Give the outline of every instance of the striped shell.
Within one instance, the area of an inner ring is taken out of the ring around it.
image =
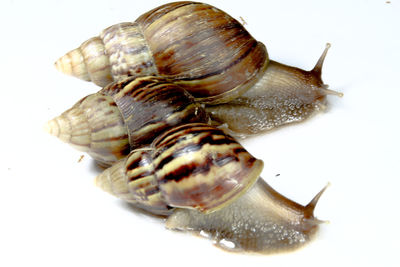
[[[250,88],[265,69],[268,63],[268,56],[265,46],[253,38],[240,23],[222,11],[210,5],[193,2],[174,2],[156,8],[140,16],[136,21],[117,24],[103,30],[99,36],[89,39],[78,48],[69,52],[58,60],[55,64],[60,71],[88,81],[92,81],[98,85],[105,86],[110,82],[132,76],[158,75],[176,79],[178,83],[195,97],[203,101],[214,103],[226,102],[237,97]]]
[[[101,94],[93,94],[85,97],[79,101],[71,108],[64,112],[59,116],[49,121],[46,126],[46,130],[51,134],[57,137],[64,142],[68,143],[76,149],[87,153],[101,164],[107,166],[128,154],[130,150],[128,132],[121,114],[112,97]]]
[[[98,185],[106,191],[153,213],[158,214],[169,214],[172,207],[180,207],[199,210],[206,213],[219,209],[232,202],[248,190],[256,181],[263,167],[263,162],[250,155],[239,143],[219,129],[205,124],[195,123],[178,126],[166,132],[160,136],[147,148],[133,150],[128,157],[118,162],[98,176],[96,180]]]
[[[208,122],[208,117],[201,105],[195,103],[193,97],[180,87],[163,78],[153,76],[136,78],[130,77],[120,82],[116,82],[111,84],[95,94],[85,97],[64,113],[48,122],[47,127],[48,132],[58,137],[63,141],[69,143],[79,150],[88,153],[102,165],[108,166],[128,154],[130,150],[150,144],[160,134],[173,127],[184,123],[195,122]]]

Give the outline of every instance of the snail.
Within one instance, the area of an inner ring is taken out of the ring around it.
[[[291,122],[304,120],[325,105],[327,95],[331,94],[341,96],[342,94],[329,89],[321,79],[322,66],[330,44],[329,43],[312,71],[306,71],[270,60],[265,46],[253,38],[239,22],[224,12],[210,5],[187,1],[169,3],[156,8],[142,15],[134,22],[124,22],[109,27],[102,31],[100,35],[87,40],[76,49],[72,50],[56,61],[55,66],[60,71],[87,81],[91,81],[100,86],[105,86],[113,81],[118,81],[130,76],[144,76],[153,75],[166,77],[182,87],[195,97],[197,101],[207,104],[206,108],[214,122],[225,125],[239,136],[259,133]],[[236,117],[244,117],[239,124]]]
[[[148,145],[159,135],[168,129],[181,124],[192,122],[208,122],[209,118],[201,104],[195,102],[193,97],[182,88],[161,77],[148,76],[139,78],[129,77],[122,81],[110,84],[97,93],[86,96],[69,109],[47,123],[45,129],[51,134],[68,143],[80,151],[86,152],[95,159],[100,166],[107,167],[111,165],[116,161],[124,157],[133,149]]]
[[[313,212],[316,205],[325,188],[318,193],[308,205],[303,206],[286,198],[274,190],[259,176],[263,168],[263,162],[255,158],[248,152],[233,138],[220,129],[203,123],[190,123],[175,127],[158,136],[149,146],[133,150],[128,156],[107,169],[96,178],[96,184],[105,191],[154,214],[168,216],[166,223],[167,228],[184,231],[188,231],[207,236],[215,241],[217,246],[231,251],[265,253],[278,252],[298,248],[307,243],[315,234],[321,221],[315,218]]]

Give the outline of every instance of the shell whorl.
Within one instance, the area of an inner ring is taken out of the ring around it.
[[[114,81],[119,81],[128,77],[129,76],[135,76],[135,77],[151,75],[157,75],[158,73],[157,69],[153,60],[151,52],[144,37],[139,24],[135,22],[127,22],[114,25],[103,30],[100,37],[104,43],[105,51],[109,58],[111,69],[111,74]]]
[[[69,52],[54,63],[58,70],[64,73],[87,81],[91,81],[100,86],[103,87],[111,82],[121,80],[129,76],[140,76],[153,75],[157,74],[157,70],[154,64],[151,53],[149,50],[143,35],[138,24],[134,22],[118,23],[103,30],[98,37],[94,37],[81,44],[81,46]]]
[[[85,80],[91,80],[101,86],[131,76],[161,75],[175,80],[195,97],[207,103],[216,103],[227,102],[248,90],[251,86],[264,71],[268,63],[268,56],[265,46],[253,38],[240,23],[222,11],[206,4],[191,2],[175,2],[158,7],[140,16],[134,23],[120,23],[103,30],[99,37],[91,38],[79,48],[68,53],[56,62],[57,68],[63,72]],[[96,46],[85,55],[84,45],[91,40],[96,40]],[[97,60],[98,55],[102,60]]]
[[[175,2],[158,7],[142,15],[136,20],[141,26],[144,35],[153,55],[154,60],[160,75],[176,79],[178,83],[199,100],[209,103],[216,103],[227,102],[248,90],[262,72],[263,73],[268,63],[268,56],[265,46],[261,43],[256,41],[239,22],[224,12],[210,5],[194,2]]]
[[[129,153],[129,142],[127,130],[122,116],[114,102],[112,97],[99,94],[92,94],[82,99],[71,108],[47,123],[46,130],[51,134],[81,151],[86,152],[101,164],[106,166],[125,156]]]
[[[132,151],[128,157],[118,162],[96,178],[97,184],[106,191],[125,199],[130,198],[130,202],[136,202],[138,206],[157,214],[167,214],[172,207],[182,207],[199,210],[206,213],[219,209],[233,201],[247,191],[249,187],[255,183],[263,167],[263,162],[253,157],[238,143],[231,137],[227,135],[221,130],[206,124],[197,123],[178,126],[164,133],[155,140],[148,149],[140,149]]]
[[[209,118],[203,107],[199,104],[195,102],[194,98],[181,87],[162,77],[147,76],[138,78],[130,77],[120,82],[113,83],[103,88],[100,93],[112,96],[124,119],[128,132],[131,148],[133,149],[150,144],[158,135],[171,128],[181,124],[196,122],[208,122]]]

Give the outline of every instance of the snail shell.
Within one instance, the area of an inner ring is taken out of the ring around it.
[[[92,81],[100,86],[105,86],[112,81],[122,79],[128,76],[142,76],[151,75],[164,76],[178,80],[180,85],[198,99],[208,102],[227,102],[248,89],[258,75],[263,72],[268,62],[268,56],[264,45],[253,38],[243,27],[240,23],[225,13],[210,5],[193,2],[174,2],[156,8],[142,15],[134,22],[127,22],[114,25],[102,31],[99,37],[95,37],[86,41],[78,48],[69,52],[58,60],[55,64],[60,71],[88,81]]]
[[[116,82],[111,84],[95,94],[90,95],[77,102],[73,107],[47,123],[46,129],[49,133],[58,137],[63,141],[69,143],[77,149],[90,154],[100,165],[107,166],[124,157],[133,149],[150,144],[153,139],[168,129],[180,124],[192,122],[208,122],[208,117],[203,107],[194,101],[193,97],[182,88],[168,81],[163,77],[130,77],[120,82]]]
[[[308,242],[316,232],[320,221],[314,217],[313,212],[316,204],[323,190],[305,207],[286,198],[278,193],[262,180],[258,178],[263,166],[262,161],[252,157],[239,143],[219,129],[199,123],[178,126],[166,132],[159,137],[148,147],[132,151],[128,157],[118,162],[97,177],[96,182],[102,189],[126,201],[155,214],[168,215],[167,228],[192,232],[205,235],[215,240],[217,245],[227,250],[266,253],[283,251],[300,247]]]
[[[97,177],[97,183],[105,190],[156,214],[168,214],[171,207],[178,207],[195,209],[208,213],[220,208],[233,201],[242,194],[256,181],[263,167],[262,161],[253,157],[237,142],[231,137],[227,135],[220,129],[201,123],[195,123],[181,125],[165,132],[161,135],[147,148],[133,150],[128,157],[118,162]]]

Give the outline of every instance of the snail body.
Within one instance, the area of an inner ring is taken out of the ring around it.
[[[326,97],[328,94],[342,96],[342,94],[327,88],[327,85],[323,84],[321,77],[322,66],[330,45],[328,44],[314,68],[310,71],[306,71],[279,63],[271,60],[267,69],[263,76],[254,84],[252,88],[240,96],[227,103],[216,105],[207,105],[206,109],[215,124],[226,124],[231,132],[235,135],[244,136],[258,133],[264,131],[271,130],[289,123],[302,121],[313,115],[316,111],[325,109],[326,103]]]
[[[313,70],[307,71],[270,61],[265,46],[253,38],[241,24],[224,12],[212,6],[196,2],[175,2],[160,6],[142,15],[134,22],[116,24],[102,31],[100,35],[86,41],[78,48],[71,51],[59,59],[55,64],[60,71],[103,86],[130,76],[142,76],[153,75],[166,77],[186,90],[195,97],[197,102],[205,103],[214,121],[225,124],[234,132],[241,134],[251,134],[294,121],[299,121],[308,117],[325,104],[327,94],[340,94],[328,89],[321,79],[321,70],[327,49]],[[295,103],[291,113],[300,115],[278,116],[283,103]],[[238,127],[231,117],[238,112],[248,121],[248,126]],[[278,104],[271,107],[270,95],[279,99]],[[259,124],[261,120],[269,117],[274,117],[273,123],[268,122]]]
[[[94,158],[100,165],[107,166],[124,157],[133,149],[148,145],[161,133],[173,127],[184,123],[197,122],[208,122],[208,117],[203,107],[194,101],[193,97],[180,87],[161,77],[129,77],[123,81],[113,83],[94,94],[85,97],[79,101],[71,108],[47,123],[46,127],[47,131],[81,151],[86,152]]]
[[[291,249],[306,243],[316,232],[319,221],[314,218],[313,211],[321,193],[305,207],[287,199],[268,186],[259,176],[263,167],[263,162],[255,158],[230,136],[225,134],[222,130],[202,123],[179,125],[159,136],[149,147],[131,151],[127,158],[119,161],[96,178],[96,184],[106,191],[154,214],[168,216],[167,227],[172,229],[207,233],[223,247],[228,241],[235,245],[233,251],[246,251],[266,253]]]

